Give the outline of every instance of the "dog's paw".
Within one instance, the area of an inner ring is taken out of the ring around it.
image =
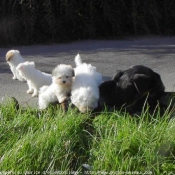
[[[32,97],[38,97],[38,94],[34,93],[33,92]]]
[[[59,103],[62,103],[66,101],[67,99],[67,97],[63,97],[59,99]]]
[[[33,92],[33,90],[27,90],[26,93],[28,94],[32,94]]]
[[[18,78],[15,76],[11,78],[14,80],[16,80]]]
[[[18,78],[18,80],[23,82],[26,81],[24,78]]]

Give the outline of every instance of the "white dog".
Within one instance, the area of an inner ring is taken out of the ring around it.
[[[82,63],[82,61],[80,55],[78,54],[75,58],[75,62],[77,67],[74,70],[75,75],[75,79],[73,85],[72,84],[71,99],[72,103],[78,108],[80,112],[84,113],[90,110],[91,111],[95,109],[98,105],[99,93],[99,86],[102,82],[102,75],[98,72],[96,71],[96,67],[95,67],[90,64]]]
[[[20,76],[26,79],[29,89],[27,91],[28,94],[32,94],[32,97],[36,97],[40,88],[41,87],[45,85],[50,85],[52,82],[52,78],[51,74],[48,74],[40,71],[35,68],[35,64],[36,63],[27,61],[28,62],[21,63],[18,65],[16,69],[18,70]]]
[[[52,84],[49,86],[43,86],[40,90],[38,103],[39,105],[39,109],[43,109],[47,108],[50,103],[53,103],[58,101],[60,103],[64,102],[67,98],[68,95],[71,91],[72,81],[74,73],[71,65],[69,65],[59,64],[52,72]]]
[[[20,76],[18,71],[16,70],[16,66],[17,67],[19,63],[21,63],[25,62],[24,58],[23,58],[18,50],[11,50],[7,52],[6,55],[6,60],[9,65],[11,70],[13,74],[12,80],[13,79],[18,79],[20,81],[25,81],[25,79]]]

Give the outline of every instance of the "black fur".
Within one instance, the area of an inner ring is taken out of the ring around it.
[[[101,106],[113,107],[118,108],[122,108],[120,107],[126,108],[129,112],[132,111],[141,111],[146,99],[148,104],[149,104],[151,108],[155,108],[165,89],[164,85],[159,74],[155,72],[151,69],[147,67],[140,65],[135,65],[123,71],[117,71],[113,77],[112,80],[108,81],[102,83],[99,88],[100,94],[100,99],[99,101]]]

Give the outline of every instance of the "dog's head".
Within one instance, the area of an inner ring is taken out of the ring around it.
[[[20,52],[17,50],[11,50],[7,52],[6,55],[6,61],[9,62],[13,59],[16,57],[14,56],[20,55]]]
[[[71,65],[59,64],[61,65],[59,65],[55,68],[54,68],[52,72],[53,82],[56,84],[63,86],[70,86],[72,85],[72,81],[74,74],[74,73],[73,69]]]
[[[107,107],[114,107],[114,106],[118,107],[118,103],[120,100],[120,95],[118,94],[119,92],[116,85],[116,82],[112,80],[111,80],[103,82],[99,87],[99,90],[100,94],[99,103],[102,108]]]
[[[77,89],[72,92],[71,100],[74,105],[78,108],[80,112],[84,113],[89,111],[93,111],[96,107],[97,109],[98,104],[99,94],[98,88],[88,87],[81,87]]]
[[[18,64],[17,68],[15,69],[18,70],[19,73],[22,77],[26,78],[26,75],[27,77],[30,73],[31,75],[31,73],[33,70],[34,68],[35,70],[35,63],[33,62],[26,61],[26,62]]]
[[[123,71],[117,71],[115,75],[114,74],[113,79],[117,84],[117,85],[120,89],[120,95],[121,95],[124,102],[124,103],[129,104],[131,103],[142,96],[143,95],[148,93],[149,92],[151,94],[156,94],[160,92],[163,92],[165,88],[161,79],[160,75],[149,68],[142,65],[137,65],[130,67]]]

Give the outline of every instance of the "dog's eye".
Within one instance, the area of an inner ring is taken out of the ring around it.
[[[68,76],[65,77],[68,78]]]
[[[58,77],[58,79],[61,79],[61,77]]]

